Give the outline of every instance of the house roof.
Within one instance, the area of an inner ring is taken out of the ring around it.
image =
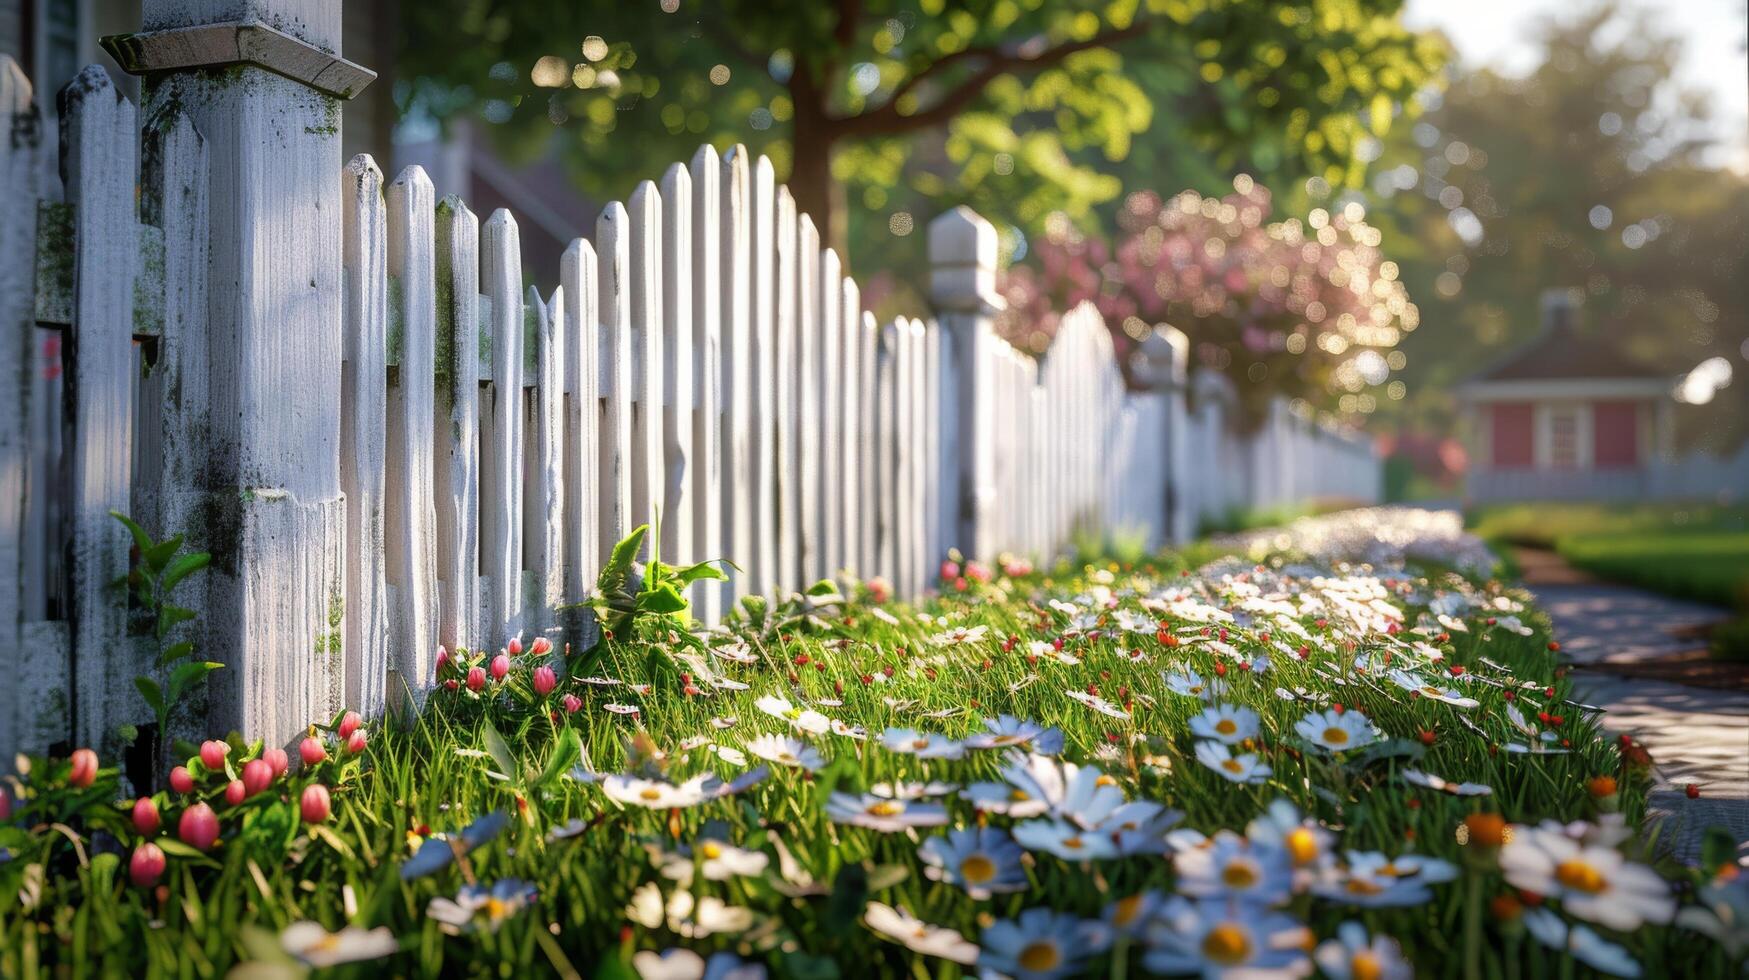
[[[1603,338],[1581,335],[1576,329],[1572,302],[1559,294],[1550,294],[1544,300],[1544,323],[1536,336],[1498,361],[1467,379],[1467,383],[1504,381],[1594,379],[1645,379],[1666,377],[1665,373],[1622,352]]]

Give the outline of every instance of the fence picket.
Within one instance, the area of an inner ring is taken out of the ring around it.
[[[840,550],[837,570],[849,572],[854,575],[862,575],[858,524],[863,506],[863,478],[859,448],[861,385],[861,324],[859,291],[853,280],[846,276],[840,281],[839,346],[839,381],[836,400],[837,418],[839,493],[837,508],[833,518],[839,529]]]
[[[0,458],[8,462],[0,467],[0,647],[23,652],[22,580],[26,570],[24,546],[27,493],[42,491],[28,486],[26,458],[31,448],[26,421],[36,358],[35,280],[37,243],[37,177],[40,125],[30,83],[11,56],[0,53],[0,128],[10,136],[0,143],[0,199],[8,203],[0,209],[0,297],[0,355],[19,366],[0,373]],[[40,751],[55,739],[46,738],[57,725],[51,721],[44,731],[43,691],[61,689],[66,663],[60,656],[39,658],[61,665],[61,678],[38,676],[34,657],[19,656],[8,665],[19,672],[6,695],[0,695],[0,759],[11,759],[19,750]]]
[[[433,488],[436,517],[434,549],[439,598],[438,641],[452,648],[486,643],[480,619],[483,606],[479,579],[480,517],[479,407],[480,403],[479,352],[482,336],[479,323],[479,221],[460,199],[451,195],[437,205],[435,236],[436,337],[434,362],[436,396],[433,409],[434,446]]]
[[[842,404],[842,376],[843,292],[839,258],[830,248],[821,251],[817,305],[818,369],[816,389],[819,394],[819,502],[820,554],[818,575],[835,579],[843,563],[843,529],[840,518],[844,475],[841,462]]]
[[[393,699],[407,692],[416,695],[431,683],[438,640],[439,594],[437,583],[434,423],[436,416],[437,285],[436,280],[435,191],[422,168],[408,167],[389,185],[386,197],[388,226],[387,259],[389,272],[400,288],[390,301],[398,304],[398,315],[391,313],[391,322],[399,326],[389,337],[389,358],[397,367],[387,391],[387,446],[383,512],[387,583],[390,602],[387,697]],[[374,701],[353,703],[362,710],[376,711],[383,705]],[[362,653],[358,647],[348,647],[352,657]]]
[[[723,454],[722,513],[725,555],[743,566],[741,572],[732,572],[725,596],[728,602],[757,591],[747,563],[754,559],[754,513],[748,491],[754,484],[753,431],[751,414],[753,409],[750,304],[751,171],[745,146],[736,145],[723,157],[721,167],[721,291],[722,313],[720,327],[724,341],[720,368],[723,399],[721,450]]]
[[[777,361],[778,327],[775,310],[776,264],[776,193],[774,168],[768,157],[760,156],[753,167],[749,274],[752,278],[750,325],[752,341],[752,468],[753,544],[749,570],[757,593],[770,596],[778,590],[777,548],[776,435],[775,372]]]
[[[692,388],[695,398],[692,428],[693,474],[691,488],[693,535],[687,551],[694,560],[723,558],[722,523],[721,380],[721,319],[719,261],[721,242],[720,161],[714,149],[707,145],[700,148],[691,160],[692,200],[692,338]],[[724,589],[712,581],[699,582],[691,592],[702,620],[715,624],[724,612]]]
[[[65,413],[72,421],[67,502],[70,534],[71,689],[74,697],[73,738],[87,745],[112,747],[120,723],[143,721],[144,705],[131,683],[136,669],[126,630],[126,609],[107,594],[110,584],[128,573],[130,539],[109,514],[129,510],[134,410],[131,394],[135,360],[132,340],[134,277],[137,271],[135,183],[138,172],[136,113],[102,68],[93,66],[82,71],[62,92],[65,192],[73,210],[75,315],[66,343]]]
[[[799,318],[797,289],[798,265],[796,212],[794,201],[787,187],[778,187],[775,240],[777,254],[775,302],[778,332],[773,379],[776,426],[775,468],[778,505],[777,519],[776,578],[781,588],[795,589],[802,584],[800,479],[798,381]]]
[[[799,588],[811,584],[826,574],[822,555],[823,513],[820,502],[821,486],[820,337],[819,239],[811,219],[804,214],[797,218],[796,336],[795,378],[797,450],[798,562],[802,575],[794,585]]]
[[[564,511],[567,516],[564,545],[563,594],[568,602],[580,601],[594,585],[598,573],[600,540],[597,522],[601,505],[599,449],[598,368],[599,347],[597,266],[595,250],[586,240],[574,239],[561,258],[560,278],[564,304],[564,426],[563,449]]]
[[[345,665],[344,691],[347,703],[369,710],[380,709],[386,700],[391,604],[387,591],[385,503],[389,313],[387,263],[389,242],[382,188],[383,176],[370,156],[361,154],[347,164],[343,200],[344,315],[341,414],[341,488],[345,495],[348,550],[345,573],[348,598],[343,643],[350,655]]]
[[[664,501],[663,356],[662,250],[661,246],[663,203],[655,183],[643,181],[635,189],[628,203],[629,227],[629,284],[630,320],[633,336],[632,383],[632,526],[668,520]],[[645,539],[640,556],[647,559],[656,543],[654,529]]]
[[[565,406],[564,391],[566,352],[565,298],[562,285],[556,289],[544,302],[537,288],[530,286],[525,302],[530,325],[525,338],[533,345],[532,374],[535,385],[529,407],[534,424],[529,427],[524,504],[524,561],[530,581],[526,626],[542,633],[555,626],[555,609],[564,602],[564,527],[569,515],[565,510],[564,455]]]
[[[856,525],[859,535],[857,576],[864,579],[880,574],[878,556],[880,502],[874,490],[878,471],[879,421],[879,397],[877,382],[880,330],[872,311],[860,311],[859,363],[858,463],[862,475]]]
[[[481,509],[483,587],[488,609],[481,641],[487,648],[501,645],[522,629],[522,505],[524,425],[524,320],[519,235],[516,220],[507,210],[499,209],[483,225],[481,239],[481,289],[487,300],[488,317],[482,321],[491,341],[481,343],[482,352],[489,351],[491,373],[490,412],[481,412]]]
[[[875,488],[876,557],[874,567],[868,574],[884,577],[890,584],[896,581],[899,547],[898,537],[900,506],[898,458],[900,410],[897,402],[902,372],[900,347],[903,323],[890,322],[879,330],[876,360],[876,393],[875,478],[871,481]]]
[[[630,217],[623,205],[616,201],[604,208],[597,222],[596,243],[598,260],[600,333],[598,349],[599,442],[599,478],[604,500],[597,519],[600,537],[596,551],[599,561],[605,561],[616,543],[637,526],[633,507],[632,478],[633,439],[632,432],[632,379],[633,343],[630,308]]]
[[[693,208],[691,178],[684,164],[671,164],[662,181],[662,348],[664,500],[662,523],[662,553],[666,561],[687,564],[704,557],[694,549],[694,480],[697,467],[693,444],[694,382],[693,376],[692,225]]]

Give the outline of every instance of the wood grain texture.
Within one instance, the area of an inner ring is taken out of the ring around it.
[[[656,184],[644,180],[635,189],[628,203],[629,227],[629,309],[633,342],[632,375],[632,452],[631,461],[632,525],[651,523],[653,532],[644,539],[641,557],[647,560],[656,541],[655,524],[666,520],[664,468],[663,383],[662,223],[663,203]]]
[[[723,403],[721,441],[724,463],[722,514],[724,529],[724,556],[740,565],[741,571],[731,573],[730,600],[756,592],[749,564],[756,559],[754,541],[754,511],[750,491],[754,484],[752,363],[750,251],[752,175],[746,148],[738,144],[723,156],[721,170],[721,259],[720,263],[723,343],[720,369]]]
[[[777,193],[774,241],[776,250],[775,303],[777,337],[773,379],[776,434],[774,463],[777,499],[776,580],[780,593],[805,587],[801,563],[800,505],[799,410],[797,398],[799,336],[797,228],[795,203],[787,187],[779,186]]]
[[[843,293],[839,257],[829,248],[821,251],[817,299],[817,363],[816,390],[819,394],[818,458],[819,462],[819,577],[835,577],[844,564],[843,529],[840,516],[843,497],[842,434],[842,399]]]
[[[133,687],[132,678],[141,667],[129,654],[125,608],[109,596],[109,584],[128,574],[130,537],[109,514],[130,510],[130,451],[134,434],[132,315],[137,249],[132,231],[137,223],[134,188],[138,171],[136,113],[102,69],[91,66],[61,92],[64,183],[68,202],[74,207],[74,322],[65,343],[66,379],[62,411],[72,433],[66,456],[68,496],[64,504],[70,562],[71,688],[75,705],[73,739],[101,750],[119,747],[118,725],[146,720],[150,713]]]
[[[600,535],[596,554],[604,561],[616,543],[636,526],[633,508],[632,479],[633,438],[632,433],[632,338],[630,314],[630,240],[629,217],[622,203],[607,204],[598,218],[596,236],[598,253],[600,334],[598,359],[599,435],[599,484],[602,496],[597,518]]]
[[[346,702],[366,711],[379,711],[386,705],[392,601],[388,593],[385,514],[388,395],[389,314],[387,264],[389,241],[380,170],[368,155],[358,155],[345,167],[342,223],[345,291],[340,409],[341,419],[341,486],[344,491],[348,548],[345,564],[346,613],[343,642]]]
[[[564,595],[567,602],[580,602],[594,586],[603,556],[599,550],[598,512],[603,503],[600,482],[600,419],[598,385],[599,333],[597,263],[594,247],[584,240],[574,239],[561,258],[560,277],[564,300],[564,321],[566,332],[564,470],[565,492]]]
[[[838,500],[833,519],[838,526],[839,558],[835,571],[859,575],[863,561],[858,521],[864,506],[864,490],[860,448],[860,405],[862,393],[861,360],[861,324],[859,292],[853,280],[845,276],[840,285],[838,394],[836,398],[838,461]]]
[[[692,438],[693,457],[691,554],[699,560],[723,558],[722,521],[723,462],[720,436],[722,411],[720,266],[721,232],[721,160],[708,144],[697,151],[689,164],[692,184],[691,324],[692,380],[694,399]],[[691,592],[697,614],[707,625],[719,622],[727,606],[724,583],[700,581]]]
[[[36,177],[41,139],[39,118],[28,79],[10,55],[0,54],[0,129],[11,136],[0,144],[0,199],[8,203],[0,209],[0,295],[0,441],[0,648],[10,652],[0,660],[8,670],[21,671],[27,666],[22,637],[24,548],[28,450],[26,423],[35,357],[35,259],[37,252],[37,202]],[[42,701],[35,691],[18,682],[0,697],[0,759],[11,759],[19,750],[42,751],[54,740],[52,727],[44,731],[36,705]]]
[[[534,385],[526,405],[531,419],[526,431],[523,544],[528,585],[524,598],[525,624],[531,631],[546,632],[557,626],[556,608],[564,602],[564,530],[569,516],[565,510],[564,455],[564,368],[566,357],[565,299],[561,285],[543,302],[538,289],[530,286],[524,302],[530,322],[527,337],[533,341]]]
[[[489,330],[492,374],[489,416],[482,416],[481,491],[481,545],[487,609],[482,640],[488,648],[500,646],[521,630],[523,549],[522,501],[525,401],[523,386],[525,324],[523,319],[522,280],[518,226],[512,214],[500,208],[483,225],[481,239],[481,291],[489,301],[490,317],[484,327]]]
[[[859,539],[856,573],[861,579],[880,574],[878,556],[880,499],[875,491],[879,461],[879,396],[877,385],[878,357],[880,330],[872,312],[861,310],[859,300],[854,305],[859,311],[859,368],[857,438],[858,466],[860,474],[859,507],[853,519]]]
[[[478,349],[480,345],[478,219],[458,197],[448,196],[436,206],[435,227],[436,344],[434,357],[433,452],[433,491],[436,516],[435,557],[439,602],[438,641],[452,649],[484,643],[479,568],[479,416],[480,394]]]
[[[794,584],[798,589],[807,587],[829,573],[824,566],[821,449],[821,319],[819,265],[821,256],[818,234],[810,217],[799,213],[797,223],[796,331],[797,335],[795,389],[798,468],[798,547],[801,578]]]
[[[775,380],[777,333],[775,310],[776,262],[776,189],[773,165],[768,157],[759,156],[753,172],[749,273],[752,277],[750,325],[752,370],[751,375],[752,470],[753,546],[748,569],[757,593],[774,595],[779,587],[777,562],[776,429]]]
[[[694,532],[695,498],[702,490],[696,478],[700,469],[693,447],[695,400],[693,341],[693,210],[691,177],[684,164],[670,165],[662,180],[661,277],[662,384],[663,484],[662,554],[669,563],[687,564],[705,557],[697,550]]]

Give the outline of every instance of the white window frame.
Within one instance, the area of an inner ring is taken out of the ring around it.
[[[1535,430],[1533,441],[1533,455],[1536,467],[1541,470],[1586,471],[1594,469],[1594,424],[1591,401],[1586,400],[1539,401],[1534,408]],[[1574,437],[1576,441],[1572,468],[1555,467],[1553,453],[1553,423],[1556,415],[1570,412],[1574,420]]]

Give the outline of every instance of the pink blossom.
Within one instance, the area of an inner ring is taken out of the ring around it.
[[[197,802],[182,813],[178,826],[178,838],[184,843],[203,851],[210,849],[219,837],[219,821],[214,811],[205,802]]]
[[[135,887],[148,888],[154,886],[167,868],[167,860],[160,846],[150,842],[143,842],[134,849],[129,862],[129,880]]]

